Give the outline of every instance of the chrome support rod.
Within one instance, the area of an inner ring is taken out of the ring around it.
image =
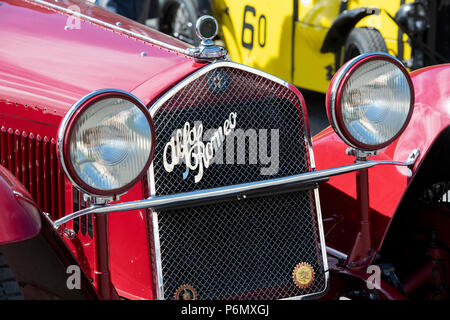
[[[57,228],[71,220],[84,215],[95,213],[106,213],[151,208],[155,209],[194,204],[200,201],[219,199],[245,195],[248,192],[260,191],[269,188],[292,185],[305,184],[310,184],[322,181],[327,178],[364,169],[373,167],[377,165],[393,165],[406,166],[410,167],[414,165],[420,153],[418,150],[414,150],[405,162],[389,161],[376,161],[370,160],[357,162],[353,164],[340,167],[311,172],[285,177],[256,182],[247,183],[223,187],[208,189],[170,195],[149,197],[148,199],[116,204],[94,205],[88,208],[70,214],[53,222],[54,227]]]

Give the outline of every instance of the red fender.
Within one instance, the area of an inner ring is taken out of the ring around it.
[[[420,155],[411,173],[407,167],[387,166],[378,166],[369,170],[369,189],[370,213],[373,224],[375,249],[380,250],[389,227],[401,201],[433,144],[444,130],[450,126],[450,74],[450,64],[429,67],[412,72],[411,75],[415,91],[415,109],[410,122],[404,133],[393,143],[371,159],[405,161],[412,150],[420,148]],[[319,187],[327,246],[348,255],[359,227],[359,218],[356,199],[356,192],[355,173],[351,173],[334,177]],[[347,145],[328,127],[313,138],[313,148],[315,153],[316,165],[318,170],[350,164],[354,161],[354,157],[346,155]]]
[[[52,225],[38,207],[24,186],[4,167],[0,165],[0,248],[21,287],[22,292],[26,298],[35,299],[53,299],[57,298],[68,299],[100,299],[95,288],[79,266],[77,261],[61,237],[54,229]],[[66,270],[70,266],[78,266],[80,271],[80,289],[69,290],[66,283],[69,275]],[[118,298],[116,291],[112,297]]]
[[[35,237],[39,232],[41,228],[40,209],[37,207],[28,191],[23,186],[13,175],[2,166],[0,166],[0,192],[1,196],[0,201],[0,245],[26,240]]]

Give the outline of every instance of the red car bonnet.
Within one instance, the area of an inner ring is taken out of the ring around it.
[[[119,30],[112,28],[117,22],[117,16],[98,7],[79,1],[65,1],[58,4],[86,15],[105,22],[105,26],[81,18],[75,29],[72,22],[73,16],[58,10],[33,2],[17,0],[2,1],[0,28],[0,39],[9,39],[2,42],[0,49],[0,95],[7,100],[2,102],[2,113],[18,115],[30,120],[38,121],[57,126],[67,110],[78,100],[92,91],[105,88],[111,88],[131,91],[148,80],[157,81],[158,85],[153,93],[146,92],[143,102],[147,104],[149,100],[174,83],[202,66],[188,56],[125,34]],[[185,49],[186,45],[179,41],[123,17],[121,27],[162,42]],[[29,108],[21,112],[13,105],[22,105]],[[41,113],[47,113],[44,121]]]

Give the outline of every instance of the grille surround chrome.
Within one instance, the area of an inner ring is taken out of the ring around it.
[[[169,99],[194,81],[215,69],[222,68],[232,68],[262,77],[286,88],[293,90],[288,83],[278,78],[255,69],[235,63],[226,61],[221,61],[207,65],[182,81],[170,90],[151,106],[150,111],[153,118],[156,113]],[[160,243],[160,230],[158,218],[158,212],[152,211],[153,245],[153,251],[155,274],[154,284],[156,298],[161,299],[166,298],[164,292]],[[311,190],[311,194],[314,199],[319,241],[320,248],[324,272],[325,286],[323,291],[287,298],[290,299],[297,299],[308,298],[322,294],[326,289],[328,285],[328,268],[326,256],[326,250],[322,223],[321,219],[320,202],[317,188]],[[303,134],[304,142],[309,158],[308,157],[310,171],[315,171],[315,165],[311,139],[306,111],[303,100],[294,92],[299,105],[302,109],[304,125],[303,126],[304,131]],[[150,190],[151,196],[156,196],[156,191],[153,162],[148,173]]]

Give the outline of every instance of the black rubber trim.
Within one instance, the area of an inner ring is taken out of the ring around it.
[[[342,46],[344,45],[348,35],[358,22],[363,18],[367,16],[380,13],[380,9],[376,8],[369,8],[365,7],[351,10],[347,10],[340,14],[331,26],[326,35],[320,51],[322,53],[335,52],[341,49]]]

